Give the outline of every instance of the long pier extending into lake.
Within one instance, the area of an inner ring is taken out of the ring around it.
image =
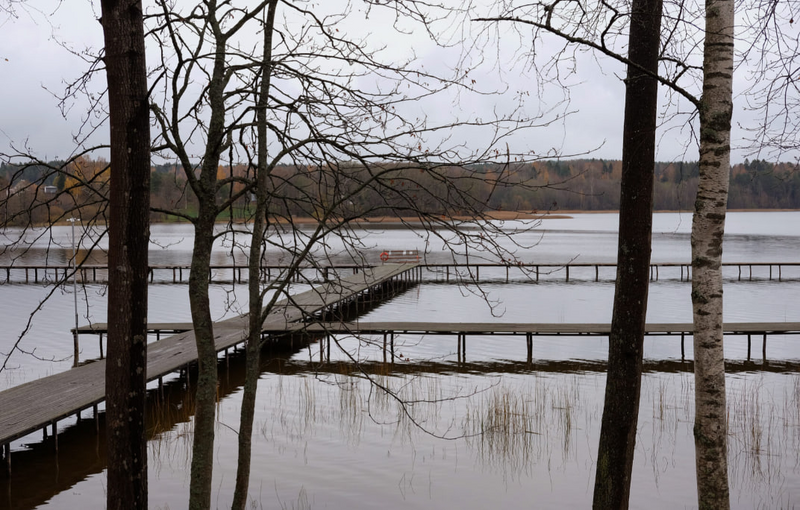
[[[41,429],[45,436],[50,426],[56,450],[58,449],[57,421],[73,415],[80,417],[81,411],[91,408],[97,422],[98,404],[105,400],[105,360],[100,360],[57,374],[13,387],[0,393],[0,440],[7,473],[11,472],[10,442]],[[418,282],[420,273],[418,266],[405,264],[383,266],[359,273],[348,278],[329,282],[319,287],[290,297],[276,304],[264,323],[264,330],[289,332],[301,329],[304,321],[312,318],[329,320],[345,307],[358,306],[360,301],[375,301]],[[147,380],[162,383],[162,377],[188,366],[198,360],[193,330],[188,330],[148,345]],[[217,353],[246,341],[248,316],[242,315],[213,324]],[[285,341],[292,342],[294,338],[284,336]]]
[[[436,281],[455,281],[508,280],[515,278],[537,281],[541,278],[555,276],[565,281],[578,280],[601,281],[601,271],[610,270],[604,273],[604,279],[614,280],[617,266],[616,262],[583,262],[572,261],[563,263],[492,263],[488,262],[438,263],[421,262],[417,265],[424,270],[424,279]],[[107,265],[79,265],[76,272],[71,265],[13,265],[0,265],[0,283],[57,284],[70,281],[74,272],[81,283],[107,283]],[[800,262],[762,262],[722,262],[722,268],[732,271],[726,277],[740,280],[772,280],[779,281],[800,279]],[[310,265],[301,267],[293,276],[294,281],[314,283],[326,282],[338,277],[381,267],[385,264],[333,264],[316,266]],[[150,283],[188,283],[190,265],[150,265],[149,270]],[[245,283],[248,277],[248,265],[210,265],[210,275],[213,282],[222,283]],[[650,265],[651,280],[659,280],[662,272],[671,271],[668,276],[687,282],[691,279],[691,262],[655,262]],[[277,264],[261,265],[261,277],[263,281],[277,280],[287,273],[289,266]],[[786,274],[785,270],[790,270],[791,274]]]

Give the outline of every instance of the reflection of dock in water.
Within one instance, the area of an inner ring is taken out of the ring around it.
[[[93,409],[94,421],[97,428],[98,412],[97,405],[105,399],[105,361],[101,360],[54,375],[26,383],[0,392],[0,444],[3,450],[6,472],[11,472],[10,443],[35,431],[51,429],[52,445],[57,452],[59,447],[57,422],[89,408]],[[335,316],[344,316],[372,302],[379,301],[418,282],[419,270],[415,265],[385,265],[339,280],[332,281],[308,291],[290,297],[276,304],[264,323],[265,330],[280,330],[286,333],[302,329],[304,321],[311,319],[333,320]],[[158,380],[161,388],[163,376],[184,368],[196,362],[197,353],[193,331],[186,331],[148,345],[147,381]],[[247,316],[243,315],[213,324],[217,352],[225,351],[243,342],[247,334]],[[302,346],[302,335],[270,335],[267,344],[274,348],[293,348],[295,343]],[[170,325],[170,329],[176,330],[178,325]]]
[[[357,376],[370,375],[406,375],[417,376],[434,374],[441,375],[455,375],[459,374],[480,375],[515,374],[527,375],[536,373],[571,374],[606,373],[607,362],[603,360],[583,360],[575,359],[557,360],[537,359],[529,363],[524,361],[510,360],[480,361],[456,363],[451,361],[433,361],[429,360],[397,363],[389,365],[379,361],[362,361],[357,364],[349,361],[336,361],[321,364],[313,361],[295,360],[277,360],[262,370],[282,375],[329,374],[334,376],[352,374]],[[759,362],[739,360],[725,360],[726,374],[761,372],[783,374],[797,374],[800,370],[800,359],[789,361],[765,361]],[[694,362],[690,360],[668,359],[664,360],[644,359],[642,372],[651,374],[664,373],[694,373]]]

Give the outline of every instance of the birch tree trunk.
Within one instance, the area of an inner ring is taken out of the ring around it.
[[[700,110],[700,176],[692,227],[692,294],[694,329],[695,387],[695,439],[698,501],[700,509],[721,509],[730,507],[727,470],[727,436],[723,330],[722,246],[727,202],[730,162],[730,136],[732,109],[733,44],[734,8],[733,0],[706,0],[706,34],[704,52],[704,71],[703,94]]]
[[[147,325],[147,276],[148,272],[150,155],[149,112],[142,5],[140,0],[103,0],[101,4],[108,89],[111,160],[109,219],[108,352],[106,364],[106,419],[108,451],[107,490],[107,509],[148,508],[147,461],[145,407],[146,400]]]
[[[629,58],[633,65],[629,65],[626,83],[626,98],[623,134],[623,154],[619,220],[618,263],[611,331],[609,338],[609,358],[604,406],[597,460],[593,505],[597,509],[626,509],[628,505],[637,426],[641,383],[643,344],[647,308],[651,246],[653,195],[653,175],[655,163],[655,144],[658,84],[657,79],[662,0],[634,0],[632,5]]]

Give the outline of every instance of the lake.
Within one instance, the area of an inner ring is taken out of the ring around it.
[[[398,336],[395,347],[400,359],[392,369],[383,365],[380,349],[369,337],[359,339],[339,336],[330,364],[320,364],[316,343],[283,359],[265,356],[258,392],[250,494],[256,506],[267,508],[550,508],[590,507],[604,388],[607,337],[535,337],[533,365],[526,364],[525,336],[467,337],[467,363],[457,364],[455,336]],[[760,338],[754,340],[755,361],[747,362],[747,337],[727,337],[731,501],[734,508],[788,508],[800,501],[800,351],[793,336],[769,336],[766,361],[761,359]],[[504,274],[481,273],[481,284],[457,285],[431,279],[360,316],[364,321],[529,322],[610,322],[614,290],[612,269],[600,270],[600,281],[594,282],[594,269],[573,270],[567,283],[562,271],[543,275],[538,283],[519,276],[506,283]],[[631,499],[631,508],[695,508],[691,340],[686,341],[686,361],[681,360],[680,337],[654,337],[645,339],[645,365]],[[53,455],[39,432],[13,443],[14,478],[0,481],[0,508],[103,507],[105,499],[105,450],[92,420],[59,422],[59,456]],[[29,325],[21,346],[34,355],[14,354],[0,377],[0,390],[71,368],[73,311],[72,289],[7,283],[0,286],[4,328],[0,348],[4,354]],[[190,396],[185,381],[176,374],[168,382],[164,399],[152,399],[149,451],[150,507],[184,509],[187,501],[192,431]],[[569,219],[545,219],[536,229],[513,236],[518,260],[537,263],[608,262],[616,258],[617,214],[577,214]],[[796,262],[800,242],[800,213],[793,212],[729,213],[724,251],[725,262]],[[784,282],[768,281],[767,269],[754,269],[754,280],[738,280],[735,268],[726,271],[725,321],[800,321],[800,270],[784,269]],[[236,354],[220,364],[220,389],[212,503],[219,508],[230,507],[236,468],[236,440],[244,361]],[[466,261],[466,253],[449,254],[442,238],[416,229],[363,229],[362,253],[373,262],[383,249],[425,249],[430,262]],[[664,269],[649,291],[649,322],[691,322],[690,286],[675,269]],[[654,215],[653,262],[690,262],[691,214],[663,213]],[[154,225],[151,264],[188,263],[192,233],[186,225]],[[150,286],[150,322],[184,322],[190,320],[186,285],[156,284]],[[65,263],[71,255],[70,227],[56,227],[51,238],[35,239],[17,263]],[[212,309],[217,320],[246,311],[246,285],[212,285]],[[80,324],[106,321],[103,285],[78,287]],[[221,239],[213,264],[243,263],[243,254]],[[98,356],[97,339],[82,338],[82,360]],[[347,260],[341,244],[331,237],[326,246],[334,260]],[[487,254],[470,252],[470,261],[493,259]],[[504,222],[507,232],[521,227],[514,222]],[[32,318],[29,314],[51,293],[50,297]],[[361,361],[363,371],[355,370],[350,357]],[[377,385],[391,389],[398,399],[388,396]]]

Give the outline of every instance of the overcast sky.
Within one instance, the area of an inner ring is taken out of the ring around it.
[[[61,43],[78,52],[88,49],[94,51],[102,45],[102,32],[97,18],[100,7],[86,0],[71,0],[62,4],[53,0],[28,1],[27,10],[17,7],[17,17],[0,17],[0,70],[3,92],[0,96],[0,152],[7,152],[11,143],[20,148],[26,145],[42,158],[65,158],[74,151],[76,136],[85,117],[85,105],[75,103],[64,118],[60,112],[56,95],[63,94],[65,85],[79,77],[87,68],[87,63],[69,52]],[[621,158],[621,137],[624,100],[623,69],[621,65],[584,54],[579,61],[577,74],[567,80],[572,83],[568,110],[574,112],[566,120],[544,128],[528,132],[524,138],[514,138],[512,151],[545,154],[552,150],[567,154],[581,153],[597,148],[588,157],[615,159]],[[477,75],[484,89],[506,89],[510,92],[531,89],[532,78],[523,66],[507,58],[519,49],[519,38],[509,36],[499,52],[501,62],[490,65]],[[663,160],[697,160],[697,148],[691,140],[689,127],[679,123],[659,132],[658,159]],[[427,112],[433,121],[436,116],[489,117],[493,110],[511,101],[511,97],[490,96],[455,106],[444,103]],[[421,39],[414,53],[430,68],[451,66],[448,54]],[[104,125],[92,140],[100,144],[108,137]],[[538,107],[539,97],[530,97],[527,107],[533,111]],[[560,95],[546,95],[541,98],[545,103],[556,103]],[[742,107],[738,105],[735,121],[741,123],[744,117]],[[390,33],[391,25],[381,32],[373,23],[372,32]],[[734,155],[734,160],[744,159],[740,152]],[[735,129],[734,140],[742,135]],[[374,23],[386,22],[378,18],[373,18]]]

